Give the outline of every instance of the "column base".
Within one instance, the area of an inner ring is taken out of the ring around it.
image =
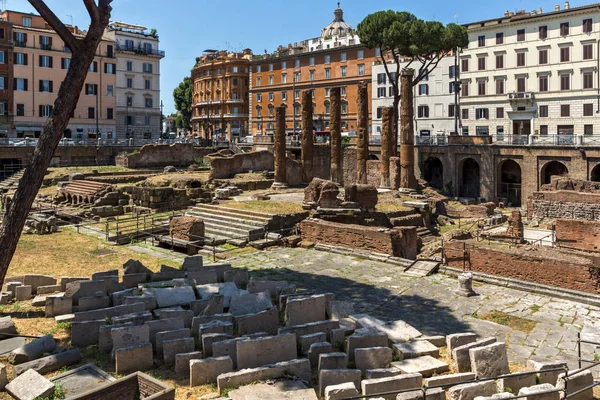
[[[278,182],[274,182],[271,187],[271,189],[275,190],[279,190],[288,188],[288,186],[286,183]]]

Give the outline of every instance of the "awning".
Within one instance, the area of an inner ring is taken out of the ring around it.
[[[41,127],[32,127],[18,126],[14,129],[18,130],[16,131],[31,132],[41,131],[40,132],[44,129],[40,126]]]

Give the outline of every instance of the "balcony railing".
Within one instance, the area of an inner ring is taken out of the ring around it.
[[[600,135],[576,135],[554,134],[546,135],[500,135],[478,136],[453,136],[439,135],[425,136],[415,135],[415,145],[420,146],[437,146],[460,145],[486,145],[509,146],[529,146],[533,147],[554,146],[571,146],[575,147],[579,146],[600,147]]]
[[[150,55],[156,55],[161,57],[165,57],[165,51],[156,49],[139,47],[131,46],[125,46],[117,45],[117,51],[125,52],[133,52],[137,54]]]
[[[16,47],[27,47],[27,46],[26,42],[22,41],[15,41],[14,44]]]

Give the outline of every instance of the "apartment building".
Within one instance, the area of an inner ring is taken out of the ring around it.
[[[274,133],[275,108],[282,105],[286,106],[286,126],[288,133],[299,133],[301,129],[301,91],[312,90],[313,102],[313,129],[317,131],[328,131],[331,105],[330,98],[330,87],[341,87],[342,99],[342,129],[349,132],[356,131],[358,83],[371,81],[371,71],[376,52],[362,45],[354,30],[343,18],[343,10],[338,7],[334,12],[334,20],[323,29],[319,37],[306,40],[286,47],[280,46],[274,54],[253,55],[250,72],[250,96],[249,103],[251,131],[253,135],[265,135]],[[371,88],[369,84],[369,97]]]
[[[104,36],[116,44],[116,68],[115,72],[116,80],[116,135],[118,139],[151,140],[159,139],[161,133],[160,70],[160,60],[165,57],[165,52],[159,49],[159,38],[155,30],[148,30],[146,27],[118,22],[111,22],[107,28]]]
[[[233,52],[210,50],[205,50],[204,55],[197,58],[197,62],[192,72],[193,95],[192,128],[195,135],[211,140],[216,139],[232,141],[247,134],[249,113],[249,70],[252,52],[249,48],[241,52]]]
[[[13,49],[14,51],[12,24],[6,20],[0,19],[0,139],[8,138],[9,131],[14,124],[13,113],[14,106],[13,101]]]
[[[55,32],[48,26],[42,17],[36,15],[13,11],[4,11],[0,18],[12,24],[13,30],[14,52],[10,66],[13,70],[13,125],[8,131],[8,136],[20,138],[29,137],[39,137],[46,119],[51,113],[59,88],[66,75],[70,62],[70,51]],[[65,138],[96,140],[110,140],[114,137],[115,127],[115,70],[116,66],[114,41],[104,37],[98,47],[97,54],[92,63],[79,101],[68,126],[64,133]],[[73,26],[68,26],[75,36],[83,37],[86,33]]]
[[[457,69],[454,55],[442,58],[436,68],[424,79],[413,87],[413,103],[415,117],[414,124],[415,133],[421,136],[438,135],[451,135],[455,130],[456,103],[455,98],[455,73]],[[373,136],[381,135],[382,115],[382,108],[393,106],[393,88],[386,73],[385,68],[381,60],[377,60],[372,66],[372,84]],[[409,67],[418,71],[422,64],[415,60]],[[396,71],[396,63],[388,63],[388,71]],[[401,70],[409,65],[408,60],[400,63]]]
[[[600,110],[599,60],[600,7],[596,4],[571,8],[567,1],[563,10],[558,4],[552,12],[545,12],[541,9],[532,11],[507,12],[500,18],[466,24],[469,35],[469,46],[460,53],[461,107],[462,135],[498,135],[499,140],[504,140],[505,135],[524,144],[557,139],[571,141],[582,140],[571,135],[589,135],[600,132],[600,125],[597,114]],[[557,134],[562,136],[552,138],[547,136]]]

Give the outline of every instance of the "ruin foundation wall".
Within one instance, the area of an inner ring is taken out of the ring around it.
[[[194,163],[196,158],[205,156],[214,152],[215,149],[195,147],[191,144],[175,144],[171,145],[146,145],[141,148],[139,152],[116,157],[116,165],[131,168],[146,168],[171,166],[182,167],[186,167]]]
[[[557,245],[560,247],[595,252],[600,252],[600,222],[572,219],[557,219],[555,227]]]

